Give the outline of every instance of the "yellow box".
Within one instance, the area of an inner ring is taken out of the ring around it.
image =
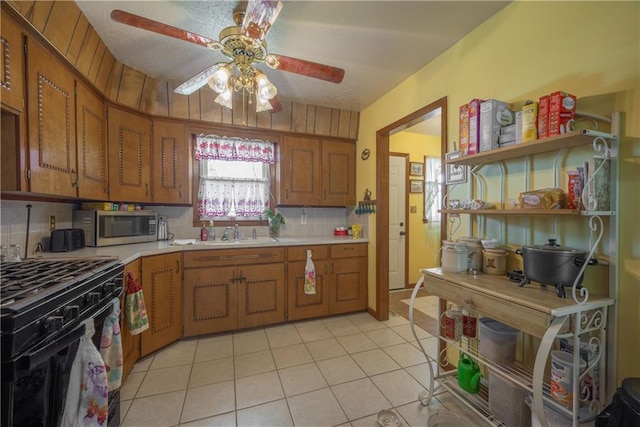
[[[110,202],[83,202],[81,206],[82,211],[83,210],[102,210],[109,211],[113,210],[113,204]]]
[[[532,103],[527,104],[522,107],[522,142],[533,141],[537,139],[538,105],[537,101]]]
[[[351,226],[352,230],[352,235],[353,239],[357,239],[362,238],[362,225],[356,224],[354,224]]]

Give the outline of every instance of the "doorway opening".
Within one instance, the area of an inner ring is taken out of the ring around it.
[[[416,111],[381,129],[376,132],[376,154],[377,162],[376,166],[378,211],[376,221],[376,235],[380,236],[376,244],[376,313],[378,320],[387,320],[389,316],[389,250],[390,214],[389,210],[390,196],[389,191],[390,175],[389,171],[390,137],[423,122],[433,116],[436,112],[440,110],[440,153],[442,164],[444,164],[444,156],[446,152],[447,130],[447,99],[444,97]],[[440,240],[444,239],[446,226],[444,214],[440,214]]]

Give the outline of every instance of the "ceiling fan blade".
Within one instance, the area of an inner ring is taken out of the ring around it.
[[[249,37],[255,40],[259,43],[263,41],[271,26],[276,19],[283,6],[283,2],[275,0],[249,0],[242,25],[241,33],[245,36]]]
[[[279,96],[276,96],[270,100],[269,101],[272,107],[273,108],[269,111],[272,113],[277,113],[281,111],[282,111],[283,108],[279,98],[277,97]]]
[[[189,79],[174,89],[173,92],[178,94],[185,95],[189,95],[193,93],[208,83],[209,77],[218,70],[220,64],[215,64],[194,76]]]
[[[113,10],[110,17],[115,21],[123,24],[153,32],[196,44],[215,50],[221,50],[223,46],[220,42],[197,34],[162,23],[146,18],[120,10]]]
[[[294,73],[335,83],[341,83],[344,77],[345,71],[343,69],[327,65],[276,54],[269,54],[265,59],[265,63],[271,68]]]

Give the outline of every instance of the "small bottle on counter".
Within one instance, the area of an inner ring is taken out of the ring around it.
[[[208,239],[214,241],[216,240],[216,236],[214,226],[214,222],[212,219],[209,223],[208,232]]]
[[[208,231],[206,227],[204,221],[202,224],[202,227],[200,231],[200,240],[203,241],[207,241],[208,239]]]

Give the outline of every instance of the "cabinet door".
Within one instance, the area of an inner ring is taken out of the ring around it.
[[[356,164],[355,157],[356,153],[355,144],[349,143],[329,141],[322,141],[322,148],[323,191],[322,198],[322,204],[326,206],[354,206],[356,201],[355,190],[355,181],[356,175],[355,170]]]
[[[153,120],[153,202],[176,203],[190,203],[189,171],[191,170],[190,151],[185,125],[182,123],[159,120]]]
[[[366,309],[367,297],[367,283],[366,279],[367,271],[367,267],[366,258],[362,257],[331,259],[331,282],[330,293],[331,297],[330,306],[330,310],[331,314],[336,314],[362,310]]]
[[[285,304],[285,282],[284,263],[237,267],[238,299],[238,328],[245,328],[275,323],[284,322]]]
[[[30,162],[30,192],[72,197],[76,196],[77,169],[76,154],[74,75],[45,49],[31,39],[28,39],[28,116],[29,128],[28,139]]]
[[[24,111],[24,66],[23,43],[22,33],[20,27],[2,10],[0,30],[1,31],[0,64],[0,92],[2,104],[10,107],[18,111]]]
[[[131,335],[126,319],[125,308],[125,296],[123,292],[121,299],[121,313],[120,318],[122,347],[123,353],[123,375],[122,380],[123,384],[136,361],[140,358],[140,334],[135,335]],[[130,272],[133,276],[137,283],[141,283],[140,270],[141,263],[139,259],[126,265],[124,271],[124,285],[126,290],[127,278],[127,273]]]
[[[181,268],[181,253],[176,253],[153,256],[142,258],[142,285],[149,323],[149,328],[141,334],[141,355],[145,356],[179,339],[182,328],[182,291]]]
[[[110,201],[151,202],[150,160],[151,156],[151,120],[143,116],[113,107],[108,107],[108,139],[109,161],[109,175]]]
[[[281,155],[280,164],[280,192],[279,203],[290,205],[312,205],[317,206],[321,203],[322,181],[321,148],[320,142],[315,139],[296,137],[285,137],[280,151]]]
[[[77,80],[76,85],[76,107],[78,171],[78,196],[82,198],[108,200],[108,151],[106,137],[106,119],[104,102],[83,84]]]
[[[186,269],[184,276],[185,286],[184,299],[184,335],[188,337],[237,329],[237,287],[235,279],[236,267],[213,267],[208,268]]]
[[[313,260],[316,273],[316,294],[305,294],[304,289],[304,278],[306,261],[296,261],[288,263],[287,289],[288,307],[288,313],[287,320],[298,320],[329,315],[329,281],[327,275],[327,260]]]

